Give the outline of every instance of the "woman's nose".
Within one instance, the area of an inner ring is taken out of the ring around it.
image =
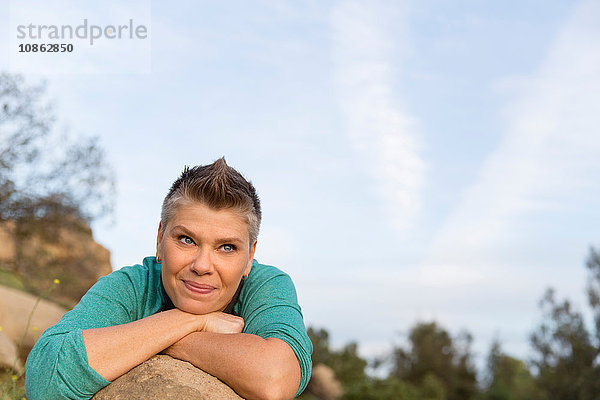
[[[210,251],[206,249],[201,249],[197,254],[193,261],[191,265],[191,269],[199,275],[202,275],[213,271],[213,265],[211,257]]]

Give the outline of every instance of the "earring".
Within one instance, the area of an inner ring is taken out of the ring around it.
[[[161,261],[160,256],[156,256],[156,261],[157,263],[161,263]]]
[[[248,277],[248,275],[243,275],[242,277],[242,281],[245,281]]]

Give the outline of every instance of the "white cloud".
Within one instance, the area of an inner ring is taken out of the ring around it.
[[[600,43],[597,39],[600,35],[600,4],[592,1],[580,3],[569,21],[559,33],[538,72],[528,79],[512,80],[524,84],[518,96],[506,109],[507,130],[497,149],[487,158],[480,171],[479,178],[464,194],[459,204],[436,235],[423,268],[425,276],[429,266],[442,264],[461,265],[461,273],[457,275],[465,282],[476,282],[487,276],[490,285],[502,272],[494,272],[500,247],[516,243],[515,234],[528,223],[536,224],[531,218],[542,215],[549,218],[565,210],[575,210],[591,206],[590,198],[597,198],[600,193],[600,136],[597,131],[600,123]],[[524,238],[534,244],[536,237]],[[432,278],[431,284],[439,283],[439,278]],[[456,284],[455,280],[448,280],[448,285]]]
[[[420,139],[416,131],[415,121],[403,110],[393,92],[393,75],[398,74],[398,65],[391,62],[392,56],[400,50],[391,40],[392,35],[385,27],[386,21],[400,27],[398,11],[381,3],[369,2],[341,2],[332,12],[334,72],[337,95],[350,141],[360,153],[361,163],[369,165],[380,195],[391,218],[391,222],[399,231],[404,231],[411,225],[421,206],[421,190],[424,184],[425,164],[420,155]]]
[[[435,287],[456,286],[471,284],[481,281],[483,275],[478,271],[474,271],[467,267],[459,265],[438,264],[440,265],[425,265],[420,270],[420,283],[425,286]]]

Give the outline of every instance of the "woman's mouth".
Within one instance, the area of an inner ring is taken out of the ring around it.
[[[216,288],[210,285],[196,283],[192,281],[189,281],[183,280],[185,287],[189,290],[194,293],[201,294],[209,294],[213,292]]]

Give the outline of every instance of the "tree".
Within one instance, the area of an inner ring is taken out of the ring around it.
[[[353,383],[364,381],[366,377],[365,369],[367,365],[367,361],[361,358],[358,354],[358,345],[354,342],[349,343],[339,350],[332,350],[329,346],[329,335],[327,331],[323,329],[315,329],[308,327],[308,334],[313,344],[313,348],[312,361],[314,366],[320,363],[328,366],[333,369],[338,380],[344,385],[355,384]]]
[[[436,396],[440,396],[436,381],[440,383],[448,400],[464,400],[473,399],[478,393],[475,370],[472,364],[470,349],[472,338],[467,334],[460,335],[454,342],[447,331],[438,326],[434,321],[430,323],[420,323],[411,329],[409,336],[410,348],[396,348],[393,355],[394,363],[392,374],[397,379],[408,382],[420,388],[430,388]]]
[[[3,73],[0,78],[0,220],[18,220],[30,218],[42,219],[56,213],[71,214],[88,221],[110,214],[113,207],[114,177],[111,169],[106,162],[103,150],[99,147],[97,138],[84,138],[74,139],[66,137],[57,138],[51,134],[55,118],[49,105],[43,103],[44,85],[27,86],[22,77]]]
[[[350,342],[337,351],[330,348],[328,332],[324,329],[315,329],[309,326],[308,334],[313,344],[313,351],[312,358],[313,366],[323,364],[331,368],[335,372],[335,377],[343,386],[342,400],[375,400],[392,398],[400,400],[414,398],[412,388],[394,379],[383,380],[372,378],[366,375],[365,370],[368,363],[358,355],[358,345],[354,342]],[[302,397],[309,398],[307,394]]]
[[[600,252],[590,247],[590,254],[587,260],[586,265],[589,276],[587,287],[588,302],[590,306],[594,320],[595,336],[595,343],[596,349],[600,349]]]
[[[311,356],[313,366],[321,363],[327,365],[331,356],[331,352],[329,342],[329,334],[324,328],[317,329],[310,326],[307,330],[308,335],[313,345],[313,352]]]
[[[73,138],[55,135],[53,128],[56,119],[52,109],[44,99],[45,90],[44,85],[28,85],[21,76],[2,73],[0,77],[0,223],[5,230],[9,230],[15,245],[15,256],[13,262],[4,262],[0,267],[23,278],[33,276],[51,278],[50,273],[63,266],[53,266],[51,260],[41,265],[39,260],[48,259],[48,255],[33,251],[31,243],[59,241],[61,229],[89,231],[89,222],[108,215],[112,212],[114,196],[114,175],[96,138]],[[38,293],[44,288],[30,285],[31,279],[25,279],[31,292]]]
[[[543,322],[531,336],[531,341],[535,354],[532,361],[537,371],[537,383],[543,393],[543,398],[548,399],[558,398],[568,400],[600,398],[600,365],[599,331],[600,321],[599,293],[600,287],[600,258],[597,252],[592,248],[586,265],[589,272],[589,276],[587,288],[588,300],[595,321],[594,332],[587,329],[582,312],[574,309],[569,301],[565,300],[561,302],[556,300],[554,290],[548,289],[540,303],[543,314]]]
[[[389,377],[385,379],[369,378],[362,382],[345,387],[344,390],[343,400],[387,400],[391,399],[398,400],[412,400],[416,399],[427,400],[443,400],[443,397],[428,397],[423,395],[423,392],[411,384],[397,379],[393,377]],[[434,387],[433,391],[437,390]]]
[[[524,362],[508,355],[503,352],[499,341],[494,341],[491,347],[487,363],[487,372],[488,378],[486,383],[486,387],[481,400],[529,400],[538,398],[534,379]]]

